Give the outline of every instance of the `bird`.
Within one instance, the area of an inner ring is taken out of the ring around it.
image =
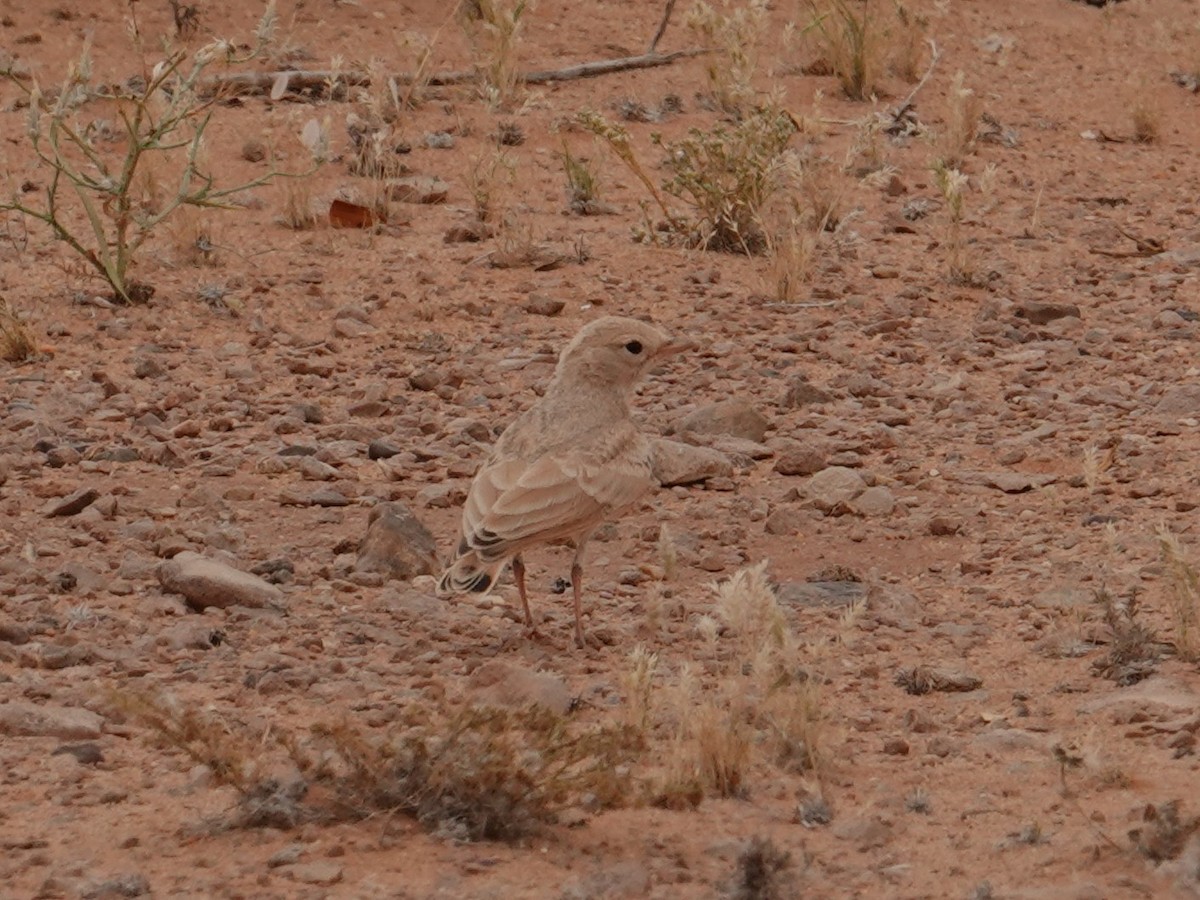
[[[526,592],[524,552],[549,543],[570,539],[576,548],[570,573],[574,607],[576,646],[585,646],[581,621],[582,561],[587,541],[598,526],[619,516],[639,501],[655,483],[652,473],[652,444],[633,422],[628,396],[649,370],[668,357],[694,347],[692,341],[674,337],[655,326],[634,318],[607,315],[584,325],[561,352],[551,381],[542,396],[504,430],[475,476],[463,507],[461,535],[454,557],[439,578],[437,589],[440,597],[488,592],[510,562],[529,634],[536,635]]]

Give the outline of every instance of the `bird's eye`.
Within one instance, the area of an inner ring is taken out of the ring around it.
[[[625,349],[633,355],[637,355],[641,353],[643,349],[643,346],[641,342],[634,340],[625,344]]]

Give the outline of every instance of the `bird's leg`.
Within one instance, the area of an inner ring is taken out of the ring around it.
[[[511,562],[514,579],[516,583],[523,610],[525,624],[531,633],[535,631],[534,625],[528,603],[525,578],[525,568],[521,555],[515,555]]]
[[[585,646],[581,622],[581,589],[583,569],[580,563],[577,559],[573,564],[571,570],[571,578],[573,593],[575,621],[575,640],[577,647],[583,648]]]
[[[582,649],[585,645],[581,621],[581,600],[583,571],[582,566],[582,560],[586,537],[577,542],[576,551],[572,562],[571,573],[575,621],[575,644]]]

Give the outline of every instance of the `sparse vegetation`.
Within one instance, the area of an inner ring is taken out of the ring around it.
[[[559,811],[584,798],[597,809],[624,804],[633,796],[629,765],[641,752],[641,738],[631,726],[581,727],[538,706],[519,711],[476,706],[416,710],[398,727],[378,739],[350,720],[313,727],[306,735],[272,727],[260,736],[235,723],[158,696],[121,694],[113,702],[160,740],[208,768],[217,781],[236,790],[241,799],[231,823],[244,826],[293,827],[304,822],[355,821],[376,812],[403,812],[428,829],[461,840],[517,840],[555,821]]]
[[[1136,589],[1131,591],[1122,603],[1110,592],[1102,587],[1093,592],[1095,601],[1100,608],[1109,633],[1109,645],[1106,655],[1093,664],[1093,671],[1122,685],[1133,684],[1153,674],[1161,657],[1160,646],[1154,631],[1139,618],[1140,608]]]
[[[1130,110],[1133,138],[1135,142],[1142,144],[1155,144],[1161,139],[1161,123],[1162,115],[1161,110],[1150,95],[1148,87],[1144,86],[1139,92]]]
[[[740,571],[715,587],[716,601],[715,617],[703,617],[697,626],[718,662],[708,678],[687,663],[680,668],[675,686],[662,694],[661,714],[671,730],[671,752],[656,802],[672,806],[680,799],[711,793],[720,796],[740,796],[744,791],[750,765],[761,750],[769,763],[798,771],[816,770],[821,764],[824,714],[821,706],[820,677],[799,667],[801,647],[767,579],[764,563]],[[809,657],[820,657],[820,649],[804,648]]]
[[[37,348],[27,327],[15,311],[11,309],[4,299],[0,297],[0,359],[14,363],[26,362],[37,354]]]
[[[147,64],[141,85],[127,85],[112,96],[123,131],[123,148],[112,154],[93,140],[79,118],[78,109],[101,93],[92,76],[90,49],[86,46],[57,92],[45,93],[35,79],[30,83],[9,66],[0,75],[21,89],[29,103],[26,137],[49,178],[39,204],[16,191],[0,202],[0,211],[12,211],[44,223],[55,237],[83,258],[111,286],[115,300],[124,303],[148,302],[155,289],[132,275],[142,247],[180,207],[225,207],[235,195],[271,181],[278,173],[273,171],[231,187],[217,187],[215,177],[201,166],[200,157],[215,98],[203,95],[202,80],[213,65],[245,62],[269,42],[275,23],[274,6],[269,4],[256,32],[256,42],[248,53],[238,53],[232,43],[216,40],[195,52],[175,51],[152,67]],[[147,207],[138,204],[135,188],[147,165],[157,157],[177,166],[160,202]],[[135,21],[132,32],[139,52],[141,45]]]
[[[530,10],[530,0],[466,0],[458,5],[461,20],[473,45],[480,77],[480,91],[490,104],[497,107],[506,107],[514,100],[519,82],[519,54],[520,38],[525,16]]]
[[[979,124],[982,107],[978,94],[965,86],[963,72],[958,72],[952,81],[948,97],[945,128],[938,135],[936,143],[937,151],[937,166],[946,169],[959,170],[969,156],[974,153],[977,145]]]
[[[1174,640],[1176,652],[1180,657],[1189,660],[1200,659],[1200,578],[1195,567],[1189,559],[1177,535],[1164,525],[1157,530],[1161,557],[1167,569],[1170,603],[1174,624]]]
[[[756,255],[767,250],[768,237],[762,216],[765,206],[781,185],[781,156],[797,126],[791,116],[777,107],[766,107],[753,112],[732,126],[719,125],[709,131],[691,129],[687,137],[673,142],[660,142],[666,153],[665,164],[671,176],[662,186],[666,193],[683,201],[691,208],[693,216],[686,226],[689,242],[708,250]]]
[[[929,31],[929,20],[928,16],[897,0],[894,7],[896,20],[892,45],[893,50],[890,65],[891,70],[906,82],[913,83],[918,81],[922,75]]]
[[[498,149],[471,157],[465,180],[472,201],[474,215],[478,222],[485,225],[494,225],[503,220],[515,172],[515,164],[510,156]]]
[[[711,3],[697,0],[687,17],[687,26],[698,37],[700,46],[709,51],[705,58],[705,72],[711,94],[719,108],[730,113],[740,113],[747,107],[755,94],[753,79],[757,69],[759,48],[767,23],[768,3],[764,0],[715,0]]]
[[[572,154],[564,140],[560,156],[565,174],[568,208],[573,212],[580,215],[594,215],[612,210],[600,200],[600,181],[594,167],[586,160]]]
[[[806,31],[821,57],[836,77],[845,95],[851,100],[862,101],[870,99],[876,92],[886,64],[887,52],[886,34],[879,9],[880,0],[808,0],[812,18]]]
[[[958,169],[946,167],[939,162],[934,164],[933,171],[935,183],[944,200],[947,220],[943,245],[945,249],[944,256],[948,279],[953,283],[978,287],[986,283],[971,245],[964,232],[964,198],[969,186],[969,178]]]
[[[754,836],[738,857],[736,870],[728,897],[732,900],[787,900],[797,896],[791,875],[792,858],[790,853],[780,848],[769,838]]]

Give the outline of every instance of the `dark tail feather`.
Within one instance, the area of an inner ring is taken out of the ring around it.
[[[469,553],[455,560],[442,574],[438,582],[437,591],[440,596],[450,596],[466,593],[486,594],[494,585],[496,577],[503,565],[504,561],[487,566],[483,565],[474,553]]]

